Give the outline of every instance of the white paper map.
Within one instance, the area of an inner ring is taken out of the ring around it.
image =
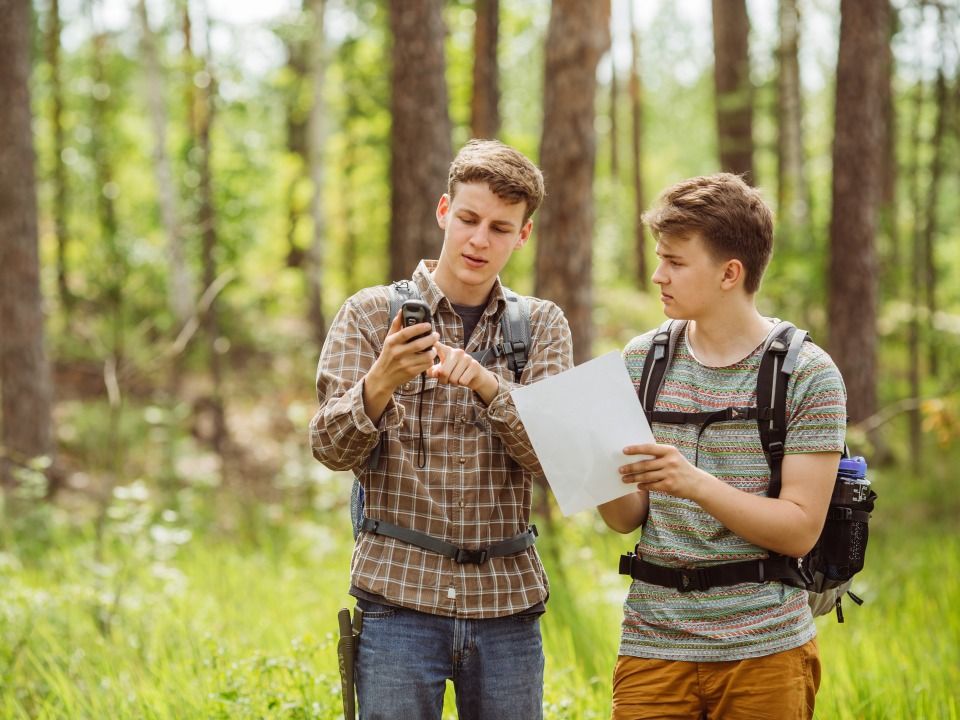
[[[639,457],[623,455],[622,449],[627,445],[655,442],[620,353],[613,351],[562,373],[511,391],[516,407],[552,490],[565,517],[635,491],[636,485],[622,483],[617,468]]]

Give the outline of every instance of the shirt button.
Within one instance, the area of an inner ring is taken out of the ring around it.
[[[458,461],[458,462],[462,465],[466,463],[466,458],[464,457],[460,457]]]
[[[465,504],[464,500],[461,499],[458,503],[459,507],[462,508],[466,505]]]

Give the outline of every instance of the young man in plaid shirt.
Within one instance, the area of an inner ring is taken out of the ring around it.
[[[365,289],[348,299],[334,319],[320,359],[317,382],[320,407],[310,425],[314,456],[333,470],[353,470],[364,490],[366,519],[353,554],[350,591],[364,613],[355,675],[361,718],[440,718],[446,681],[453,680],[460,718],[532,719],[542,717],[543,655],[539,623],[549,587],[529,529],[532,481],[542,471],[509,393],[517,384],[505,354],[481,364],[469,353],[504,344],[500,322],[508,301],[497,274],[530,237],[533,215],[544,195],[542,173],[520,153],[496,141],[470,141],[451,164],[447,193],[440,198],[435,216],[445,236],[438,261],[422,260],[411,280],[430,309],[434,323],[402,327],[399,314],[389,318],[390,292],[383,286]],[[529,297],[530,340],[520,384],[528,384],[572,366],[571,337],[563,311],[549,301]],[[377,462],[369,461],[378,445]]]

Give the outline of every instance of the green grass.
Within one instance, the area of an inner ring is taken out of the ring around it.
[[[0,715],[4,718],[172,718],[339,718],[339,684],[335,654],[336,609],[349,604],[347,571],[352,541],[342,507],[310,513],[251,512],[256,532],[231,534],[200,528],[187,535],[176,518],[164,520],[150,514],[148,497],[118,502],[99,551],[89,524],[74,522],[64,510],[45,511],[36,523],[24,522],[7,529],[0,560]],[[909,479],[892,472],[873,474],[880,495],[866,569],[854,588],[868,600],[863,607],[845,604],[847,622],[839,626],[831,615],[818,620],[824,674],[817,707],[817,718],[957,718],[960,713],[960,538],[952,496],[934,501],[950,484]],[[544,532],[540,546],[551,581],[551,596],[543,625],[546,653],[545,712],[546,718],[609,718],[610,682],[617,647],[621,605],[627,582],[616,574],[616,560],[631,540],[606,531],[594,515],[582,514]],[[451,696],[447,716],[454,717]]]

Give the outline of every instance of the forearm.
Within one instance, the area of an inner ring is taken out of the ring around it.
[[[631,533],[645,522],[649,508],[649,493],[643,489],[600,505],[597,508],[602,518],[608,527],[617,532],[624,534]]]
[[[378,424],[390,402],[395,388],[382,380],[372,368],[362,381],[362,396],[364,412],[374,425]]]
[[[822,528],[823,518],[817,517],[789,499],[753,495],[739,490],[704,472],[700,491],[692,498],[707,512],[740,537],[762,548],[791,557],[800,557],[806,554],[815,543]]]

